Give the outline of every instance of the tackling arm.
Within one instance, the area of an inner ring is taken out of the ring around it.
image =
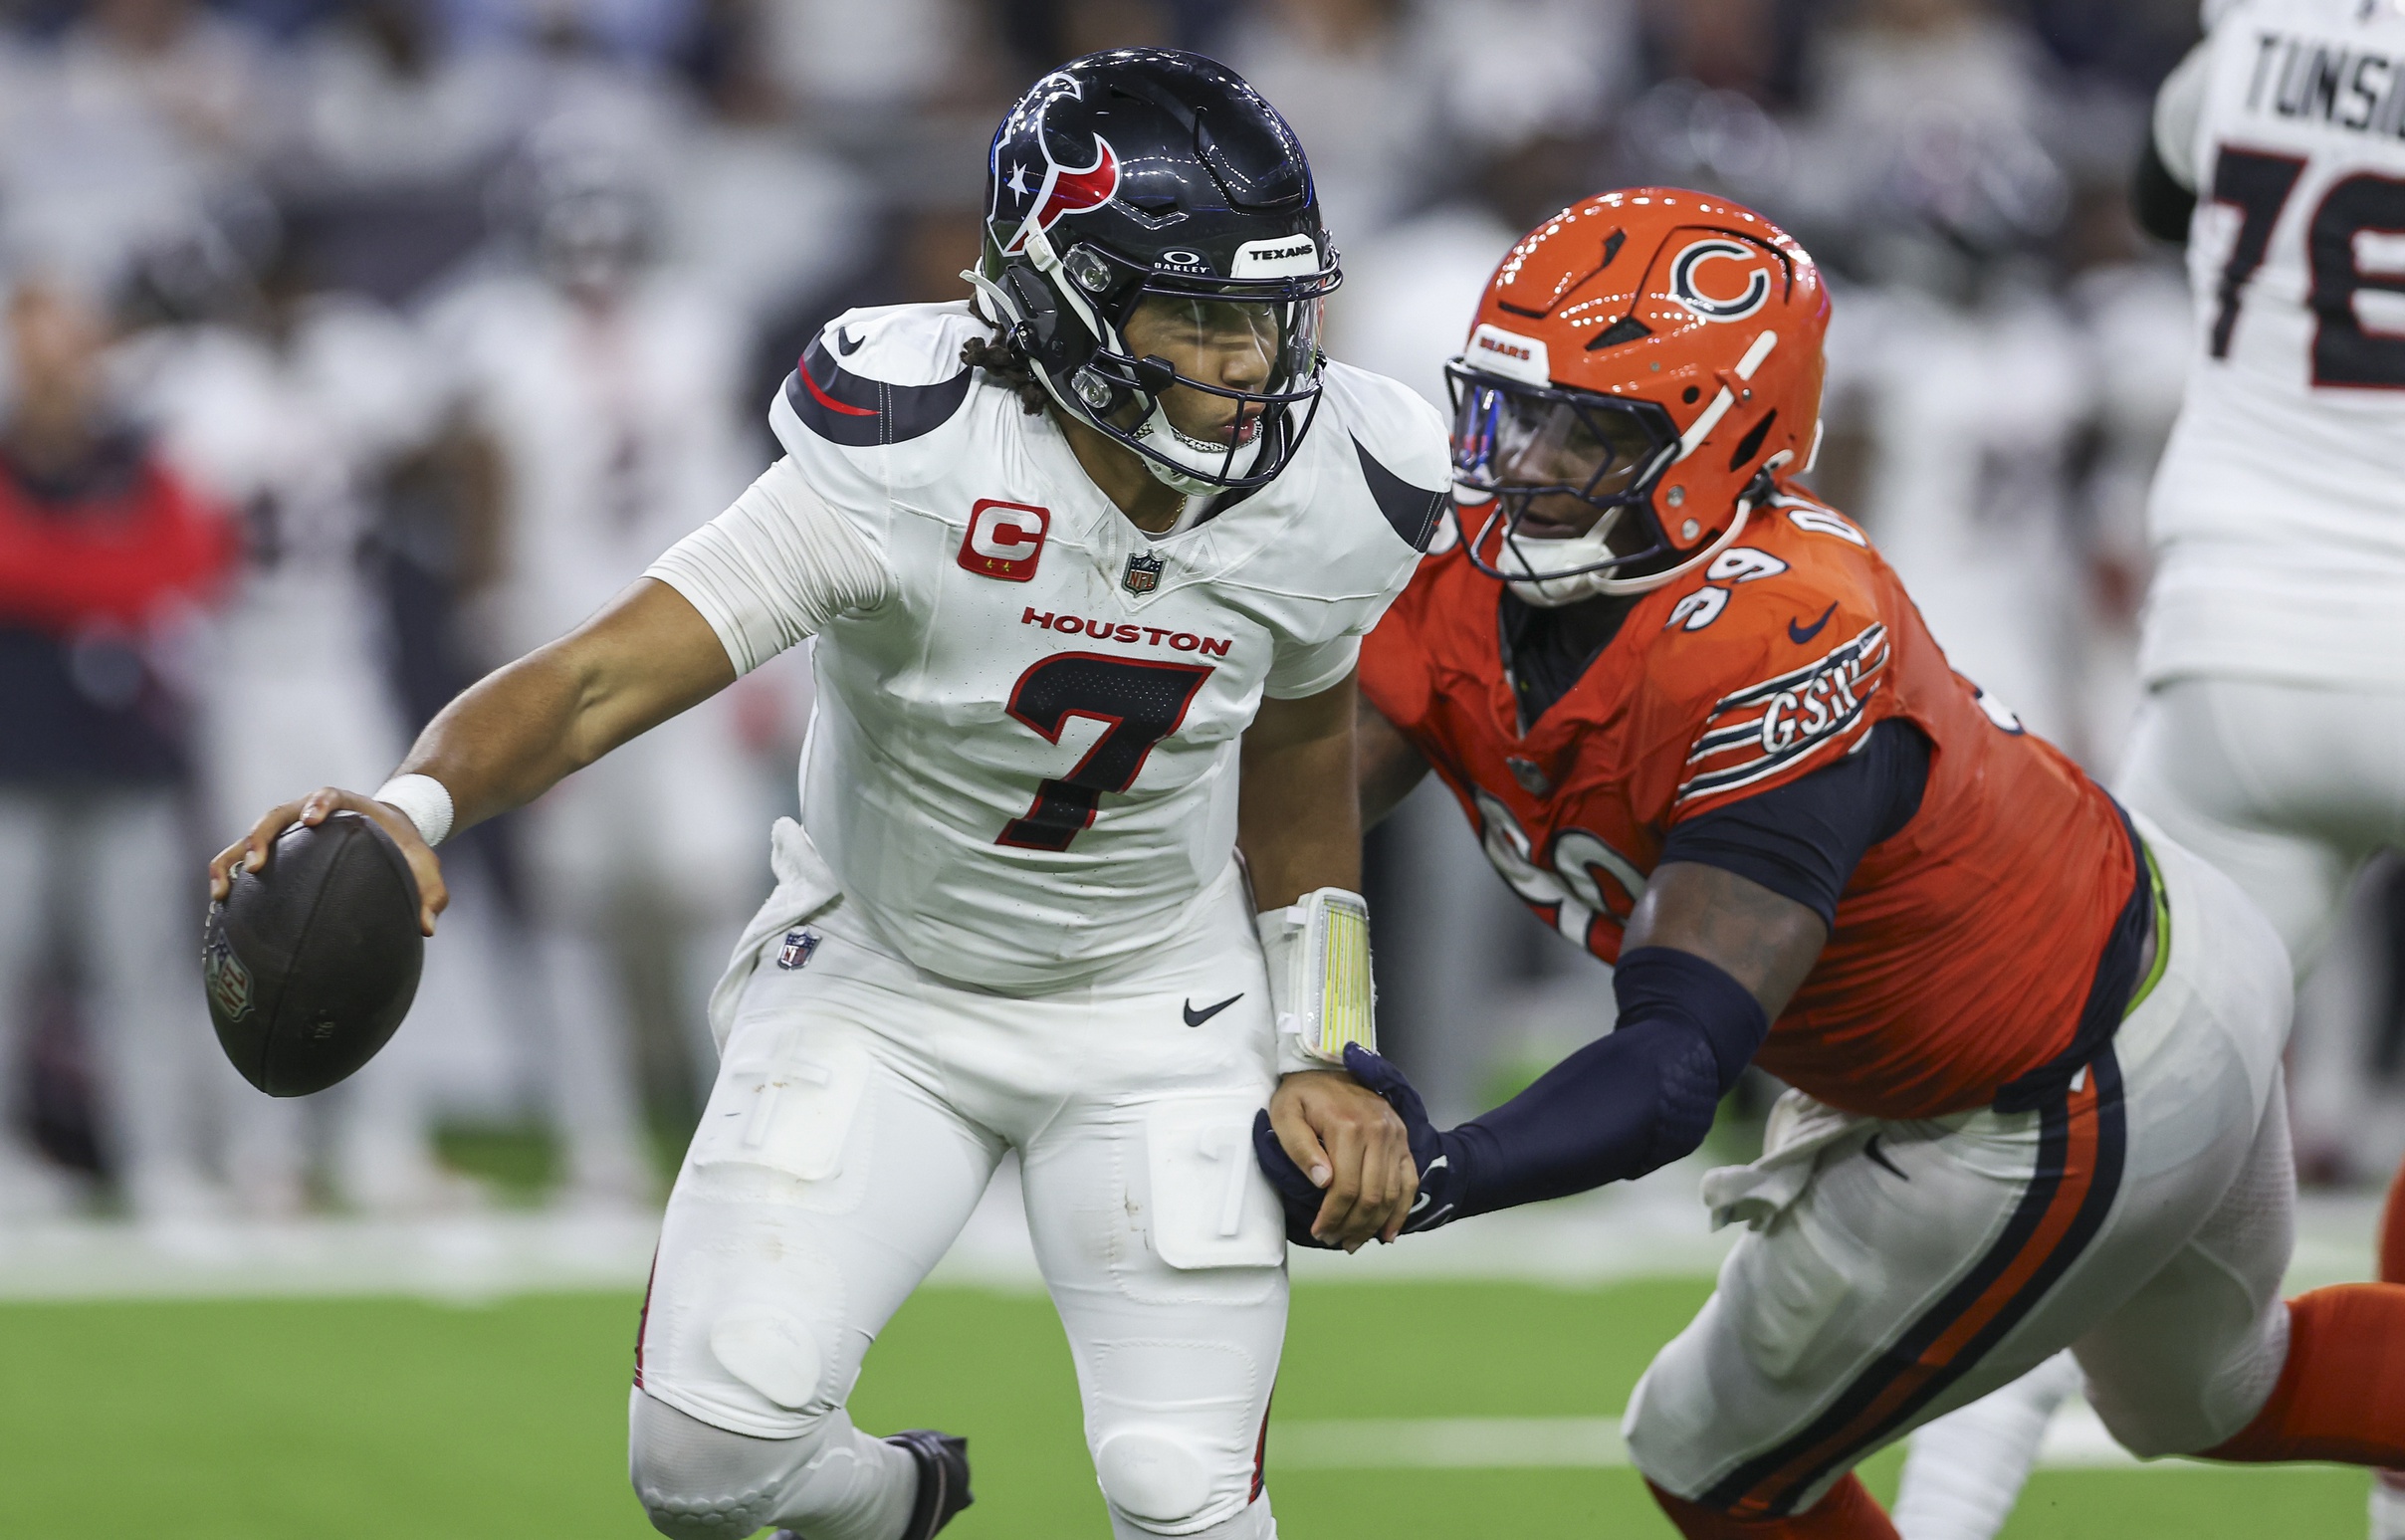
[[[1376,1054],[1347,1053],[1354,1075],[1395,1105],[1409,1131],[1422,1197],[1404,1228],[1424,1229],[1458,1216],[1565,1195],[1644,1173],[1693,1151],[1708,1132],[1719,1099],[1734,1083],[1816,962],[1855,867],[1867,847],[1898,832],[1917,812],[1928,770],[1927,740],[1909,723],[1874,728],[1862,751],[1781,786],[1675,825],[1628,925],[1613,983],[1620,1010],[1615,1031],[1562,1061],[1515,1100],[1451,1131],[1436,1131],[1402,1073]],[[1314,1196],[1271,1142],[1255,1140],[1263,1166],[1295,1213]]]

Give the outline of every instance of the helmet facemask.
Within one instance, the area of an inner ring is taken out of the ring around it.
[[[1003,271],[1001,283],[968,273],[1062,409],[1142,457],[1154,478],[1189,496],[1263,486],[1283,469],[1316,413],[1325,358],[1319,347],[1324,297],[1341,281],[1332,253],[1314,272],[1274,277],[1226,279],[1144,268],[1088,242],[1059,255],[1042,232],[1029,232],[1023,250],[1032,273]]]
[[[1465,554],[1480,571],[1504,580],[1525,602],[1550,609],[1603,593],[1637,591],[1650,582],[1619,575],[1671,553],[1651,508],[1652,491],[1680,447],[1669,414],[1655,403],[1507,379],[1455,360],[1446,367],[1454,407],[1453,450],[1456,508]],[[1486,510],[1474,535],[1468,524],[1470,508]],[[1570,534],[1583,510],[1593,510],[1592,522]]]

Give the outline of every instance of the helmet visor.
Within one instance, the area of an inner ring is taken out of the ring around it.
[[[1275,303],[1207,298],[1186,294],[1142,293],[1120,329],[1140,387],[1158,399],[1176,431],[1198,447],[1243,448],[1259,438],[1268,407],[1289,401],[1295,382],[1311,380],[1316,362],[1322,302],[1317,296]]]
[[[1658,409],[1649,403],[1621,401],[1584,392],[1518,385],[1493,376],[1450,369],[1455,405],[1453,444],[1456,477],[1467,487],[1484,492],[1563,492],[1604,507],[1638,496],[1673,440]]]
[[[1177,293],[1142,292],[1120,330],[1132,355],[1166,357],[1187,379],[1259,393],[1274,393],[1308,372],[1318,349],[1323,303],[1317,296],[1282,302],[1258,302],[1208,298]]]

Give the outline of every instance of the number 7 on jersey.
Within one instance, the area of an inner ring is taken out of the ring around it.
[[[1014,684],[1006,709],[1009,715],[1055,745],[1070,719],[1082,717],[1106,724],[1105,732],[1066,776],[1041,779],[1031,809],[1004,825],[995,843],[1026,849],[1063,851],[1095,818],[1101,793],[1127,791],[1157,743],[1176,732],[1212,667],[1205,665],[1143,661],[1092,653],[1071,652],[1053,655],[1030,666]]]

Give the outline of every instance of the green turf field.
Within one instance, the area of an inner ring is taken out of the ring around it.
[[[615,1294],[523,1298],[481,1309],[382,1299],[0,1306],[0,1533],[14,1540],[122,1533],[168,1540],[641,1540],[650,1533],[623,1480],[623,1417],[635,1300]],[[1481,1540],[1488,1536],[1669,1536],[1629,1469],[1280,1469],[1277,1429],[1343,1420],[1411,1418],[1588,1418],[1617,1415],[1651,1349],[1683,1323],[1708,1285],[1680,1280],[1575,1291],[1487,1283],[1299,1288],[1270,1442],[1271,1487],[1287,1540]],[[931,1423],[972,1436],[979,1504],[947,1533],[968,1540],[1107,1536],[1083,1448],[1065,1343],[1041,1297],[932,1289],[911,1302],[871,1354],[852,1409],[873,1430]],[[2042,1472],[2008,1536],[2280,1540],[2361,1536],[2364,1477],[2352,1471],[2184,1469]],[[1892,1489],[1892,1453],[1868,1471],[1876,1490]]]

